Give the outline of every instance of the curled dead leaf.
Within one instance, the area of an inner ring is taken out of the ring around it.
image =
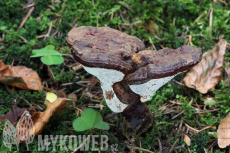
[[[230,146],[230,112],[229,112],[226,117],[222,120],[221,121],[217,131],[218,135],[218,144],[220,148],[224,148],[228,146],[229,144]]]
[[[0,83],[13,86],[24,89],[35,90],[42,90],[42,85],[41,80],[36,72],[31,69],[21,66],[15,66],[5,65],[0,59]]]
[[[47,108],[45,112],[39,112],[35,114],[32,118],[34,125],[32,129],[31,127],[30,134],[34,134],[36,135],[42,132],[42,131],[46,125],[48,123],[51,116],[61,114],[66,110],[67,106],[67,101],[65,99],[59,98],[57,100],[52,103],[47,104]]]
[[[224,57],[226,52],[227,42],[223,39],[223,35],[219,37],[219,42],[215,45],[213,49],[203,54],[201,62],[192,68],[190,72],[188,72],[182,82],[186,84],[189,88],[194,88],[200,92],[200,93],[204,94],[214,89],[217,84],[218,84],[222,74],[222,69],[224,62]]]

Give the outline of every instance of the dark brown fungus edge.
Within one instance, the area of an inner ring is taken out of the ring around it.
[[[187,70],[193,67],[201,60],[202,54],[200,50],[191,46],[183,46],[174,50],[175,49],[164,49],[157,51],[145,50],[145,47],[142,41],[137,38],[107,27],[101,27],[97,28],[89,26],[83,26],[71,30],[66,38],[70,46],[72,46],[71,50],[74,57],[78,62],[85,66],[93,68],[98,68],[113,69],[125,73],[125,78],[121,81],[113,84],[113,89],[118,99],[123,103],[129,105],[121,112],[126,119],[126,132],[132,132],[140,125],[139,132],[151,126],[153,122],[153,117],[151,112],[145,103],[142,103],[138,94],[133,92],[130,88],[130,85],[136,85],[145,83],[152,79],[157,79],[172,76],[176,74]],[[120,126],[118,131],[121,131]]]

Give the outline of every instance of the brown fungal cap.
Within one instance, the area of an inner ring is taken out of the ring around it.
[[[144,45],[141,40],[133,36],[129,36],[128,34],[112,29],[108,27],[99,27],[99,28],[88,26],[82,26],[71,30],[68,34],[67,39],[68,43],[72,46],[72,53],[75,59],[84,66],[91,67],[111,69],[117,70],[122,72],[126,75],[124,79],[128,82],[129,85],[140,84],[147,82],[152,79],[157,79],[171,76],[175,75],[180,72],[186,71],[195,65],[201,60],[202,54],[200,50],[192,46],[183,46],[177,49],[163,49],[158,51],[146,50]]]
[[[183,46],[174,50],[172,49],[164,49],[157,51],[145,50],[138,52],[136,56],[145,61],[141,62],[146,66],[140,68],[136,71],[133,73],[129,74],[126,78],[127,82],[131,85],[132,84],[139,84],[144,83],[152,79],[157,79],[172,76],[177,74],[177,73],[185,71],[191,68],[195,65],[200,61],[202,57],[202,53],[199,49],[192,46]]]
[[[91,67],[97,67],[111,69],[115,69],[122,72],[126,74],[135,71],[136,69],[132,59],[133,55],[146,48],[145,47],[141,40],[133,36],[130,36],[125,33],[112,29],[108,27],[101,27],[97,28],[89,26],[83,26],[71,30],[68,34],[67,38],[67,42],[72,46],[72,52],[75,59],[80,63],[86,66]]]

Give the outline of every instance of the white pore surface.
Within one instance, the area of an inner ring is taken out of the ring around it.
[[[153,79],[145,83],[138,85],[130,85],[131,90],[137,94],[141,96],[141,102],[145,102],[149,100],[158,89],[166,83],[170,81],[174,76],[175,78],[175,75],[173,76],[157,79]]]
[[[86,71],[91,74],[95,76],[100,80],[102,89],[103,90],[103,94],[107,104],[110,109],[114,112],[123,112],[124,109],[128,106],[127,104],[123,104],[117,97],[113,90],[112,86],[115,82],[119,82],[119,81],[123,80],[124,76],[124,75],[122,72],[111,69],[99,68],[92,68],[84,66],[83,66]],[[109,94],[114,96],[110,96],[106,95],[106,93],[111,93]]]

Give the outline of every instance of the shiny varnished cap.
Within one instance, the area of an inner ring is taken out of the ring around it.
[[[200,50],[199,49],[192,46],[190,46],[186,45],[176,49],[163,49],[158,51],[146,50],[141,51],[136,54],[137,59],[143,59],[139,61],[141,62],[139,63],[145,63],[144,66],[135,71],[135,72],[128,75],[125,78],[130,85],[133,84],[141,84],[146,82],[152,79],[157,79],[172,76],[184,71],[186,71],[194,66],[198,63],[199,63],[202,58],[202,54]]]
[[[174,50],[175,49],[163,49],[158,51],[146,50],[144,45],[141,40],[133,36],[130,36],[125,33],[112,29],[108,27],[101,27],[97,28],[89,26],[82,26],[77,28],[72,29],[68,34],[67,39],[68,43],[72,46],[72,52],[75,59],[84,66],[111,69],[117,70],[122,72],[126,75],[124,79],[129,85],[141,84],[147,82],[152,79],[157,79],[172,76],[180,72],[186,71],[191,68],[195,65],[200,61],[202,57],[202,53],[199,49],[192,46],[183,46]]]
[[[80,63],[85,66],[111,69],[115,69],[124,73],[127,74],[136,70],[135,66],[133,65],[132,56],[141,50],[145,49],[145,47],[141,40],[133,36],[129,36],[128,34],[112,29],[108,27],[101,27],[97,28],[89,26],[81,26],[70,31],[66,39],[69,44],[72,45],[72,52],[75,59]]]

